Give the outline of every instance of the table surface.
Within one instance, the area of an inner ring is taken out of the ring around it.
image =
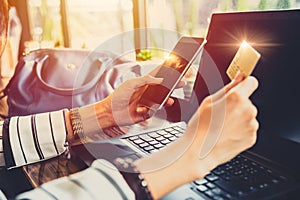
[[[33,164],[28,165],[23,167],[23,169],[29,181],[33,187],[37,187],[42,184],[61,177],[70,175],[71,174],[78,172],[84,169],[85,167],[84,165],[80,163],[80,161],[69,158],[68,153],[66,153],[58,157],[49,160]]]

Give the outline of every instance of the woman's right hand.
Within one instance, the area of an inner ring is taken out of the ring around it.
[[[199,173],[202,166],[203,161],[207,164],[208,172],[221,164],[230,160],[240,153],[253,146],[256,141],[259,124],[256,118],[258,111],[249,98],[258,87],[258,83],[257,79],[253,77],[249,77],[242,81],[242,75],[240,74],[229,84],[224,87],[224,90],[221,90],[205,99],[198,110],[189,122],[185,137],[189,138],[193,138],[191,145],[186,153],[194,155],[194,163],[195,163]],[[195,179],[201,178],[203,174],[195,173]]]
[[[249,77],[244,80],[240,74],[230,83],[216,93],[204,99],[199,108],[189,122],[185,133],[179,140],[158,152],[136,162],[137,167],[144,175],[148,183],[150,190],[155,198],[159,198],[179,186],[191,181],[202,178],[217,166],[233,158],[240,153],[254,145],[256,141],[256,134],[259,126],[256,118],[257,114],[257,110],[248,97],[255,91],[258,86],[258,81],[253,77]]]

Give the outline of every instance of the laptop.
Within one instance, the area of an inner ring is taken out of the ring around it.
[[[250,97],[259,110],[258,119],[260,126],[257,143],[250,149],[242,153],[230,161],[216,168],[204,178],[185,185],[167,195],[162,199],[295,199],[300,191],[300,103],[300,77],[300,56],[299,52],[300,46],[300,10],[282,10],[280,11],[260,11],[232,13],[216,13],[212,15],[207,37],[207,43],[202,54],[198,72],[194,86],[194,93],[189,102],[181,102],[185,107],[173,112],[178,114],[177,118],[188,120],[191,114],[197,109],[197,105],[208,95],[216,91],[230,81],[225,72],[240,44],[244,40],[251,44],[263,55],[252,74],[259,79],[259,89]],[[164,127],[148,129],[144,131],[137,131],[115,138],[72,147],[72,152],[78,156],[87,166],[96,158],[104,158],[112,161],[115,157],[129,157],[136,159],[160,149],[176,140],[184,131],[186,125],[185,121],[176,123],[164,123]]]

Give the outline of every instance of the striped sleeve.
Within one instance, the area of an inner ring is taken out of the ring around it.
[[[3,148],[2,155],[4,152],[5,163],[7,168],[12,168],[48,159],[59,155],[63,153],[66,149],[65,145],[67,132],[65,120],[65,114],[66,110],[61,110],[52,112],[36,114],[34,115],[13,117],[9,119],[5,119],[3,126],[2,135],[3,143]]]
[[[0,168],[5,167],[4,153],[3,149],[2,140],[2,130],[4,121],[0,121]]]
[[[67,177],[65,177],[46,183],[42,185],[38,188],[28,192],[19,195],[16,199],[42,199],[46,200],[48,199],[52,200],[59,199],[70,199],[74,200],[79,199],[116,199],[114,200],[123,199],[129,199],[127,200],[135,199],[135,195],[126,182],[123,177],[117,169],[117,168],[110,163],[104,160],[95,160],[92,166],[85,170]]]

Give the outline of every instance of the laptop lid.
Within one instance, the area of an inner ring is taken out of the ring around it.
[[[212,15],[211,21],[207,37],[207,43],[200,62],[199,70],[194,87],[196,97],[200,103],[206,96],[213,93],[222,87],[230,81],[226,74],[226,70],[235,54],[242,41],[245,40],[260,52],[262,56],[253,73],[253,74],[259,81],[259,89],[253,94],[251,98],[253,102],[258,108],[259,112],[258,117],[260,124],[260,128],[258,134],[258,141],[252,151],[258,153],[283,164],[289,168],[295,169],[299,168],[300,159],[295,154],[300,152],[300,73],[300,56],[299,52],[300,44],[300,10],[283,10],[279,11],[261,11],[230,13],[218,13]]]

